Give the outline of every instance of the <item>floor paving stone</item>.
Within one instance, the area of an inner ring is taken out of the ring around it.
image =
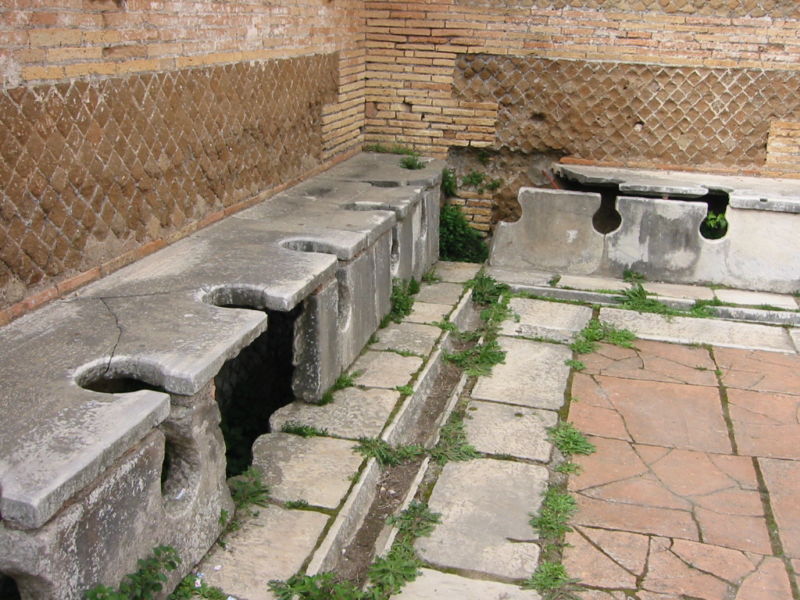
[[[323,405],[310,404],[300,401],[296,401],[276,411],[270,418],[271,431],[280,431],[286,423],[296,423],[314,427],[334,436],[353,439],[364,437],[378,437],[400,396],[399,392],[383,389],[360,389],[356,387],[350,387],[333,393],[333,402]]]
[[[593,312],[589,307],[531,299],[519,298],[512,298],[508,307],[520,318],[505,321],[500,328],[503,335],[536,338],[546,338],[564,342],[568,342],[574,339],[575,334],[582,329],[591,318]]]
[[[564,390],[569,374],[569,368],[563,363],[573,355],[567,347],[558,345],[501,336],[498,338],[501,348],[507,352],[504,364],[496,365],[490,376],[479,377],[472,393],[474,399],[511,403],[531,407],[558,410],[564,402]]]
[[[453,309],[453,306],[449,304],[444,304],[415,301],[411,313],[406,317],[405,321],[415,323],[430,323],[442,321],[446,318]]]
[[[455,283],[441,282],[443,283],[422,284],[421,289],[414,297],[416,301],[441,304],[447,304],[452,305],[456,304],[464,291],[463,285]]]
[[[714,348],[715,359],[721,372],[722,381],[727,388],[732,388],[800,395],[800,356],[792,354],[783,354],[753,350],[739,350],[727,348]]]
[[[548,474],[544,467],[521,463],[489,459],[478,459],[467,462],[451,462],[445,466],[435,486],[429,502],[430,509],[441,514],[441,522],[434,530],[431,536],[417,539],[416,546],[423,560],[440,567],[473,571],[491,576],[518,579],[528,578],[535,571],[540,549],[534,541],[536,535],[529,523],[530,513],[537,510],[547,483]]]
[[[778,525],[779,534],[785,554],[792,559],[800,559],[800,462],[795,461],[760,458],[758,462],[764,478],[773,512]]]
[[[579,357],[585,365],[584,374],[612,376],[629,379],[640,379],[676,383],[684,383],[694,385],[717,386],[716,365],[707,349],[636,339],[634,348],[626,348],[609,344],[600,344],[596,352]]]
[[[728,389],[727,393],[730,417],[732,421],[739,454],[745,455],[775,458],[800,459],[800,395],[789,395],[759,392],[737,389]]]
[[[549,460],[552,452],[552,446],[547,437],[547,429],[555,425],[558,419],[557,414],[553,411],[534,409],[491,402],[473,401],[469,405],[465,422],[465,428],[468,442],[480,452],[497,455],[504,455],[545,462]]]
[[[647,291],[666,298],[674,298],[700,300],[713,300],[714,296],[714,291],[709,288],[698,286],[657,282],[647,282],[644,286]]]
[[[353,450],[353,441],[322,437],[306,438],[292,434],[276,432],[259,437],[253,446],[253,464],[263,472],[263,481],[270,488],[270,497],[283,501],[305,500],[311,505],[334,509],[339,505],[351,484],[351,478],[363,461],[363,456]]]
[[[779,308],[791,310],[798,310],[798,306],[795,298],[790,295],[745,290],[725,289],[718,289],[715,292],[717,298],[723,302],[732,304],[736,304],[757,306],[766,305]]]
[[[393,323],[375,333],[378,341],[369,346],[374,350],[397,350],[405,352],[411,352],[419,355],[426,356],[431,352],[436,342],[442,333],[441,329],[435,326],[413,323],[404,322],[400,323]]]
[[[540,600],[539,594],[531,590],[523,590],[518,586],[490,581],[471,579],[453,574],[444,573],[429,569],[422,569],[421,574],[417,579],[405,586],[399,595],[392,597],[398,600],[445,600],[450,599],[457,600]]]
[[[603,544],[592,543],[589,538],[584,536],[584,529],[579,528],[566,536],[566,548],[563,561],[568,573],[580,573],[580,579],[585,584],[605,588],[635,588],[637,575],[641,574],[641,569],[637,572],[630,571],[611,558],[608,553],[608,540]],[[632,543],[643,543],[645,558],[647,553],[648,543],[648,537],[624,532],[607,532],[612,536],[622,538]]]
[[[398,386],[407,385],[413,375],[423,363],[422,359],[412,356],[402,356],[392,352],[367,351],[357,359],[350,369],[350,373],[361,373],[355,379],[355,384],[370,387],[394,389]]]
[[[499,281],[510,285],[535,286],[540,286],[547,285],[554,274],[550,272],[521,270],[515,270],[493,266],[487,267],[487,274]]]
[[[666,317],[656,314],[644,313],[612,308],[601,308],[600,319],[617,327],[633,330],[641,338],[688,344],[708,344],[736,348],[755,349],[779,352],[794,352],[794,347],[785,329],[781,327],[738,322],[686,317]]]
[[[571,405],[571,419],[580,430],[594,435],[617,438],[640,443],[713,452],[731,452],[731,447],[718,390],[707,386],[694,386],[663,382],[588,375],[578,372],[573,378],[572,397],[580,399]]]
[[[610,290],[621,291],[629,288],[630,284],[622,280],[618,279],[603,277],[596,277],[573,275],[563,275],[559,280],[557,286],[562,287],[583,290]]]
[[[471,279],[476,275],[482,266],[481,264],[464,262],[455,262],[441,261],[435,264],[435,273],[443,282],[462,283],[462,284]]]
[[[313,550],[328,521],[328,515],[312,511],[288,510],[275,506],[259,508],[257,515],[249,519],[241,529],[228,536],[226,548],[215,545],[196,570],[203,573],[208,584],[219,587],[235,598],[251,600],[272,600],[276,597],[267,589],[268,582],[273,579],[286,580],[297,572]]]

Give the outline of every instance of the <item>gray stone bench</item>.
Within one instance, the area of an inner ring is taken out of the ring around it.
[[[157,545],[176,547],[184,561],[172,584],[203,556],[219,534],[220,511],[233,509],[225,482],[225,453],[215,381],[224,365],[257,340],[270,335],[270,323],[289,324],[293,396],[309,401],[317,401],[359,352],[388,311],[392,277],[420,277],[437,259],[440,161],[430,161],[423,171],[401,170],[398,156],[362,154],[265,202],[203,230],[7,326],[0,330],[0,549],[0,577],[12,577],[23,598],[81,598],[85,589],[99,583],[114,585]]]
[[[592,192],[524,188],[518,193],[523,215],[517,223],[502,223],[496,228],[490,261],[495,266],[516,269],[535,269],[567,274],[621,276],[626,268],[639,272],[653,280],[680,283],[711,283],[746,289],[791,293],[800,288],[800,180],[792,180],[558,165],[557,170],[562,177],[581,185],[595,186],[619,192],[614,206],[622,220],[619,227],[605,235],[595,229],[591,220],[601,207],[601,194]],[[707,215],[706,203],[690,200],[702,198],[712,192],[727,193],[728,204],[725,214],[728,224],[727,233],[720,239],[705,239],[699,228]]]

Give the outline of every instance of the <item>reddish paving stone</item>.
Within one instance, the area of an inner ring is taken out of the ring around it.
[[[749,576],[741,585],[734,600],[788,600],[792,598],[792,594],[787,572],[783,561],[774,557],[766,557],[755,573]]]
[[[745,390],[731,389],[727,392],[729,403],[729,411],[733,426],[739,454],[764,457],[800,459],[800,396],[774,393],[755,392]]]
[[[740,551],[708,544],[676,539],[672,541],[671,552],[691,567],[714,575],[731,583],[737,583],[754,571],[761,557],[748,554]]]
[[[591,413],[601,413],[597,409],[615,410],[620,416],[625,432],[620,431],[620,423],[607,413],[601,421],[608,429],[602,430],[600,425],[591,428],[589,433],[633,441],[638,443],[730,454],[731,448],[726,425],[723,416],[718,389],[710,387],[577,374],[574,378],[572,393],[579,401],[570,407],[580,427],[590,420]]]
[[[593,375],[601,375],[632,379],[636,379],[696,385],[717,386],[718,382],[715,373],[716,366],[706,349],[645,340],[637,340],[634,348],[626,348],[602,343],[596,352],[581,358],[586,366],[585,373]]]
[[[630,504],[622,504],[590,498],[582,495],[577,496],[578,513],[573,519],[576,524],[597,527],[604,527],[628,532],[649,533],[665,536],[673,535],[684,539],[699,540],[698,531],[690,512],[681,510],[655,508]]]
[[[614,589],[619,588],[634,588],[636,584],[636,576],[625,569],[615,562],[605,553],[592,544],[578,532],[574,531],[568,534],[565,539],[567,546],[564,554],[563,563],[568,573],[580,573],[580,579],[582,583],[597,587]]]
[[[665,538],[652,538],[651,543],[651,548],[646,576],[642,582],[642,588],[654,592],[690,596],[694,598],[706,600],[722,600],[729,597],[735,588],[732,584],[722,580],[715,576],[691,567],[672,551],[672,541]]]
[[[578,527],[578,531],[593,544],[600,547],[607,556],[619,566],[636,575],[644,574],[649,548],[649,536],[626,532],[584,527]]]
[[[800,462],[774,459],[760,458],[758,462],[763,475],[768,492],[770,502],[778,527],[780,537],[784,551],[789,558],[800,559]]]
[[[800,395],[800,356],[792,354],[787,354],[759,351],[750,351],[727,348],[714,348],[714,355],[719,368],[722,372],[722,380],[726,387],[732,388]]]

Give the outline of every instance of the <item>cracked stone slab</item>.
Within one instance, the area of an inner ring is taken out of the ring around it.
[[[528,578],[536,568],[540,550],[534,540],[536,535],[529,523],[531,513],[539,509],[542,495],[547,487],[548,473],[544,467],[516,462],[487,459],[479,459],[466,462],[451,462],[444,467],[429,501],[430,510],[441,514],[441,523],[436,526],[431,536],[419,538],[415,544],[423,560],[440,567],[467,570],[491,576],[518,579]]]
[[[392,323],[383,329],[379,329],[375,335],[379,340],[369,346],[374,350],[397,350],[405,352],[411,352],[418,355],[427,356],[432,350],[442,331],[439,327],[421,324],[403,322],[398,324]]]
[[[328,521],[328,516],[317,512],[302,510],[287,510],[274,505],[258,509],[258,515],[248,518],[242,528],[227,537],[226,549],[215,544],[196,570],[204,573],[206,582],[210,585],[219,587],[227,594],[243,600],[274,600],[275,596],[266,588],[270,580],[286,580],[297,572],[313,550]]]
[[[432,303],[415,301],[411,313],[404,319],[406,322],[419,323],[430,323],[442,321],[448,316],[453,309],[453,305],[448,304]]]
[[[422,569],[421,574],[413,581],[405,585],[400,593],[393,597],[399,600],[442,600],[446,599],[471,600],[540,600],[541,598],[537,592],[530,590],[524,590],[517,586],[508,584],[484,580],[471,579],[453,574],[444,573],[429,569]]]
[[[772,392],[767,393],[731,388],[727,392],[730,417],[737,442],[738,453],[742,455],[800,460],[800,424],[797,419],[800,414],[800,395],[785,395]]]
[[[351,374],[361,372],[356,378],[356,384],[362,386],[393,389],[398,386],[407,385],[415,372],[419,369],[423,362],[421,358],[413,356],[402,356],[392,352],[367,351],[357,359],[350,369]]]
[[[688,344],[697,343],[739,348],[756,349],[779,352],[794,352],[794,347],[785,329],[781,327],[707,319],[674,316],[670,317],[649,313],[639,313],[632,311],[610,308],[601,308],[600,320],[621,328],[629,329],[641,338]]]
[[[515,338],[500,336],[498,340],[501,348],[507,352],[504,364],[494,365],[491,376],[480,376],[471,394],[474,399],[508,403],[531,407],[558,410],[564,402],[564,393],[570,369],[564,362],[572,357],[572,353],[567,347]]]
[[[592,309],[588,307],[547,301],[521,298],[512,298],[508,307],[518,316],[519,320],[509,319],[502,323],[500,332],[504,335],[534,338],[545,338],[565,342],[571,341],[577,332],[581,330],[592,317]]]
[[[353,450],[353,441],[322,437],[304,437],[292,434],[276,432],[260,436],[253,445],[253,464],[263,472],[263,481],[270,488],[270,497],[283,501],[304,500],[312,505],[332,509],[337,508],[350,487],[352,474],[356,473],[363,460],[363,456]]]
[[[800,395],[800,356],[793,354],[782,354],[753,350],[746,351],[741,349],[715,348],[714,352],[716,361],[720,368],[722,380],[726,387],[764,392],[775,392],[783,394]]]
[[[766,305],[789,310],[798,310],[798,305],[794,297],[790,295],[773,293],[744,290],[726,289],[718,289],[714,292],[719,300],[726,303],[735,304],[757,306]]]
[[[468,442],[480,452],[496,455],[505,455],[544,462],[549,461],[552,451],[552,445],[548,440],[547,429],[556,425],[558,418],[554,411],[541,410],[490,402],[472,401],[469,405],[464,423]]]
[[[459,300],[464,290],[463,285],[455,283],[435,283],[433,284],[422,284],[420,292],[414,296],[415,301],[442,304],[455,305]]]
[[[378,437],[400,396],[396,391],[381,389],[362,389],[351,387],[333,393],[333,402],[323,405],[318,405],[297,401],[279,409],[270,416],[270,426],[272,431],[279,431],[286,423],[296,423],[317,428],[337,437],[356,439],[363,437]]]
[[[475,263],[439,261],[434,265],[435,273],[443,282],[458,283],[462,284],[472,279],[478,272],[482,265]]]
[[[759,458],[758,463],[763,474],[765,483],[768,491],[783,548],[787,556],[794,559],[800,558],[800,462],[792,460],[783,460],[767,458]]]

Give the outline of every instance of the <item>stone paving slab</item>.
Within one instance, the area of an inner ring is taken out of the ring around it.
[[[546,286],[555,273],[548,271],[510,269],[493,265],[487,268],[486,273],[498,281],[511,285],[513,284],[527,286]]]
[[[539,594],[531,590],[524,590],[514,585],[482,580],[470,579],[458,575],[445,573],[429,569],[421,569],[422,574],[415,580],[405,586],[399,595],[392,597],[401,600],[541,600]]]
[[[333,402],[323,405],[318,405],[297,401],[279,409],[270,417],[270,426],[272,431],[280,431],[286,423],[297,423],[314,427],[334,436],[353,439],[364,437],[378,437],[400,396],[399,392],[382,389],[362,389],[351,387],[333,393]]]
[[[789,558],[800,559],[800,462],[792,460],[781,460],[765,458],[759,458],[758,463],[763,475],[770,498],[770,502],[773,509],[784,551]]]
[[[592,309],[588,307],[569,304],[522,298],[512,298],[508,306],[520,319],[505,320],[501,326],[501,331],[503,335],[551,339],[563,342],[568,342],[573,340],[576,333],[581,330],[592,317]]]
[[[718,299],[726,303],[757,306],[766,305],[789,310],[798,310],[798,305],[796,299],[790,295],[765,292],[761,292],[745,290],[725,289],[716,289],[715,294]]]
[[[547,485],[548,473],[544,467],[527,464],[489,459],[479,459],[466,462],[451,462],[444,467],[429,501],[430,510],[441,513],[441,523],[437,525],[430,537],[419,538],[415,544],[423,560],[437,566],[454,569],[462,569],[495,577],[521,579],[529,577],[535,571],[540,550],[534,540],[536,535],[529,523],[530,513],[537,510]]]
[[[462,262],[455,262],[441,261],[435,264],[435,274],[444,282],[459,283],[463,284],[473,278],[478,272],[482,266],[481,264]]]
[[[698,300],[713,300],[714,296],[714,291],[710,288],[701,286],[660,282],[647,282],[643,284],[647,291],[663,297]]]
[[[453,305],[448,304],[432,303],[415,301],[411,313],[405,319],[406,322],[419,323],[430,323],[442,321],[448,316],[453,309]]]
[[[592,291],[603,290],[624,290],[629,288],[630,284],[622,280],[606,277],[596,276],[598,277],[588,276],[563,274],[559,279],[557,285],[558,287]]]
[[[572,357],[571,351],[566,347],[553,344],[537,342],[503,336],[498,338],[501,348],[507,352],[505,362],[494,367],[491,375],[479,377],[471,395],[475,399],[509,403],[532,407],[558,410],[564,402],[564,390],[569,374],[569,368],[563,362]]]
[[[378,341],[369,345],[372,350],[396,350],[426,356],[431,352],[436,342],[442,333],[441,329],[435,326],[406,322],[398,323],[392,323],[385,328],[377,331],[375,335]]]
[[[756,324],[685,317],[665,317],[660,315],[610,308],[601,308],[600,319],[617,327],[633,330],[639,338],[689,344],[709,344],[737,348],[756,349],[779,352],[794,352],[794,347],[785,328]]]
[[[306,438],[292,434],[276,432],[260,436],[253,445],[253,465],[263,471],[263,481],[269,488],[271,498],[283,501],[306,500],[310,505],[333,509],[337,508],[350,487],[352,475],[357,471],[363,460],[363,456],[353,450],[353,441],[321,437]]]
[[[419,292],[414,297],[416,301],[431,303],[455,305],[458,301],[464,291],[463,285],[456,283],[443,283],[425,284],[423,283]]]
[[[491,402],[471,401],[464,423],[468,442],[480,452],[496,455],[505,455],[544,462],[549,461],[552,451],[552,446],[547,437],[547,429],[554,426],[558,419],[557,414],[553,411],[534,409]]]
[[[714,348],[715,358],[721,372],[721,379],[727,388],[747,389],[753,391],[773,392],[794,395],[800,395],[800,356],[794,355],[750,350],[746,351],[723,348]]]
[[[794,344],[796,353],[800,353],[800,328],[794,327],[789,330],[789,334]]]
[[[351,373],[362,372],[356,378],[357,385],[370,387],[394,389],[399,386],[408,384],[412,376],[423,363],[422,359],[415,357],[406,357],[390,352],[368,351],[357,359],[350,369]]]
[[[728,406],[738,450],[741,455],[800,460],[800,424],[797,419],[800,414],[800,395],[789,395],[759,392],[737,389],[727,389]]]
[[[239,600],[272,600],[276,597],[266,588],[270,580],[286,580],[297,572],[313,550],[328,521],[328,516],[318,512],[298,510],[288,510],[275,506],[258,509],[258,515],[249,519],[241,529],[228,536],[226,550],[218,545],[214,546],[198,567],[197,571],[204,573],[207,584],[218,587]]]

